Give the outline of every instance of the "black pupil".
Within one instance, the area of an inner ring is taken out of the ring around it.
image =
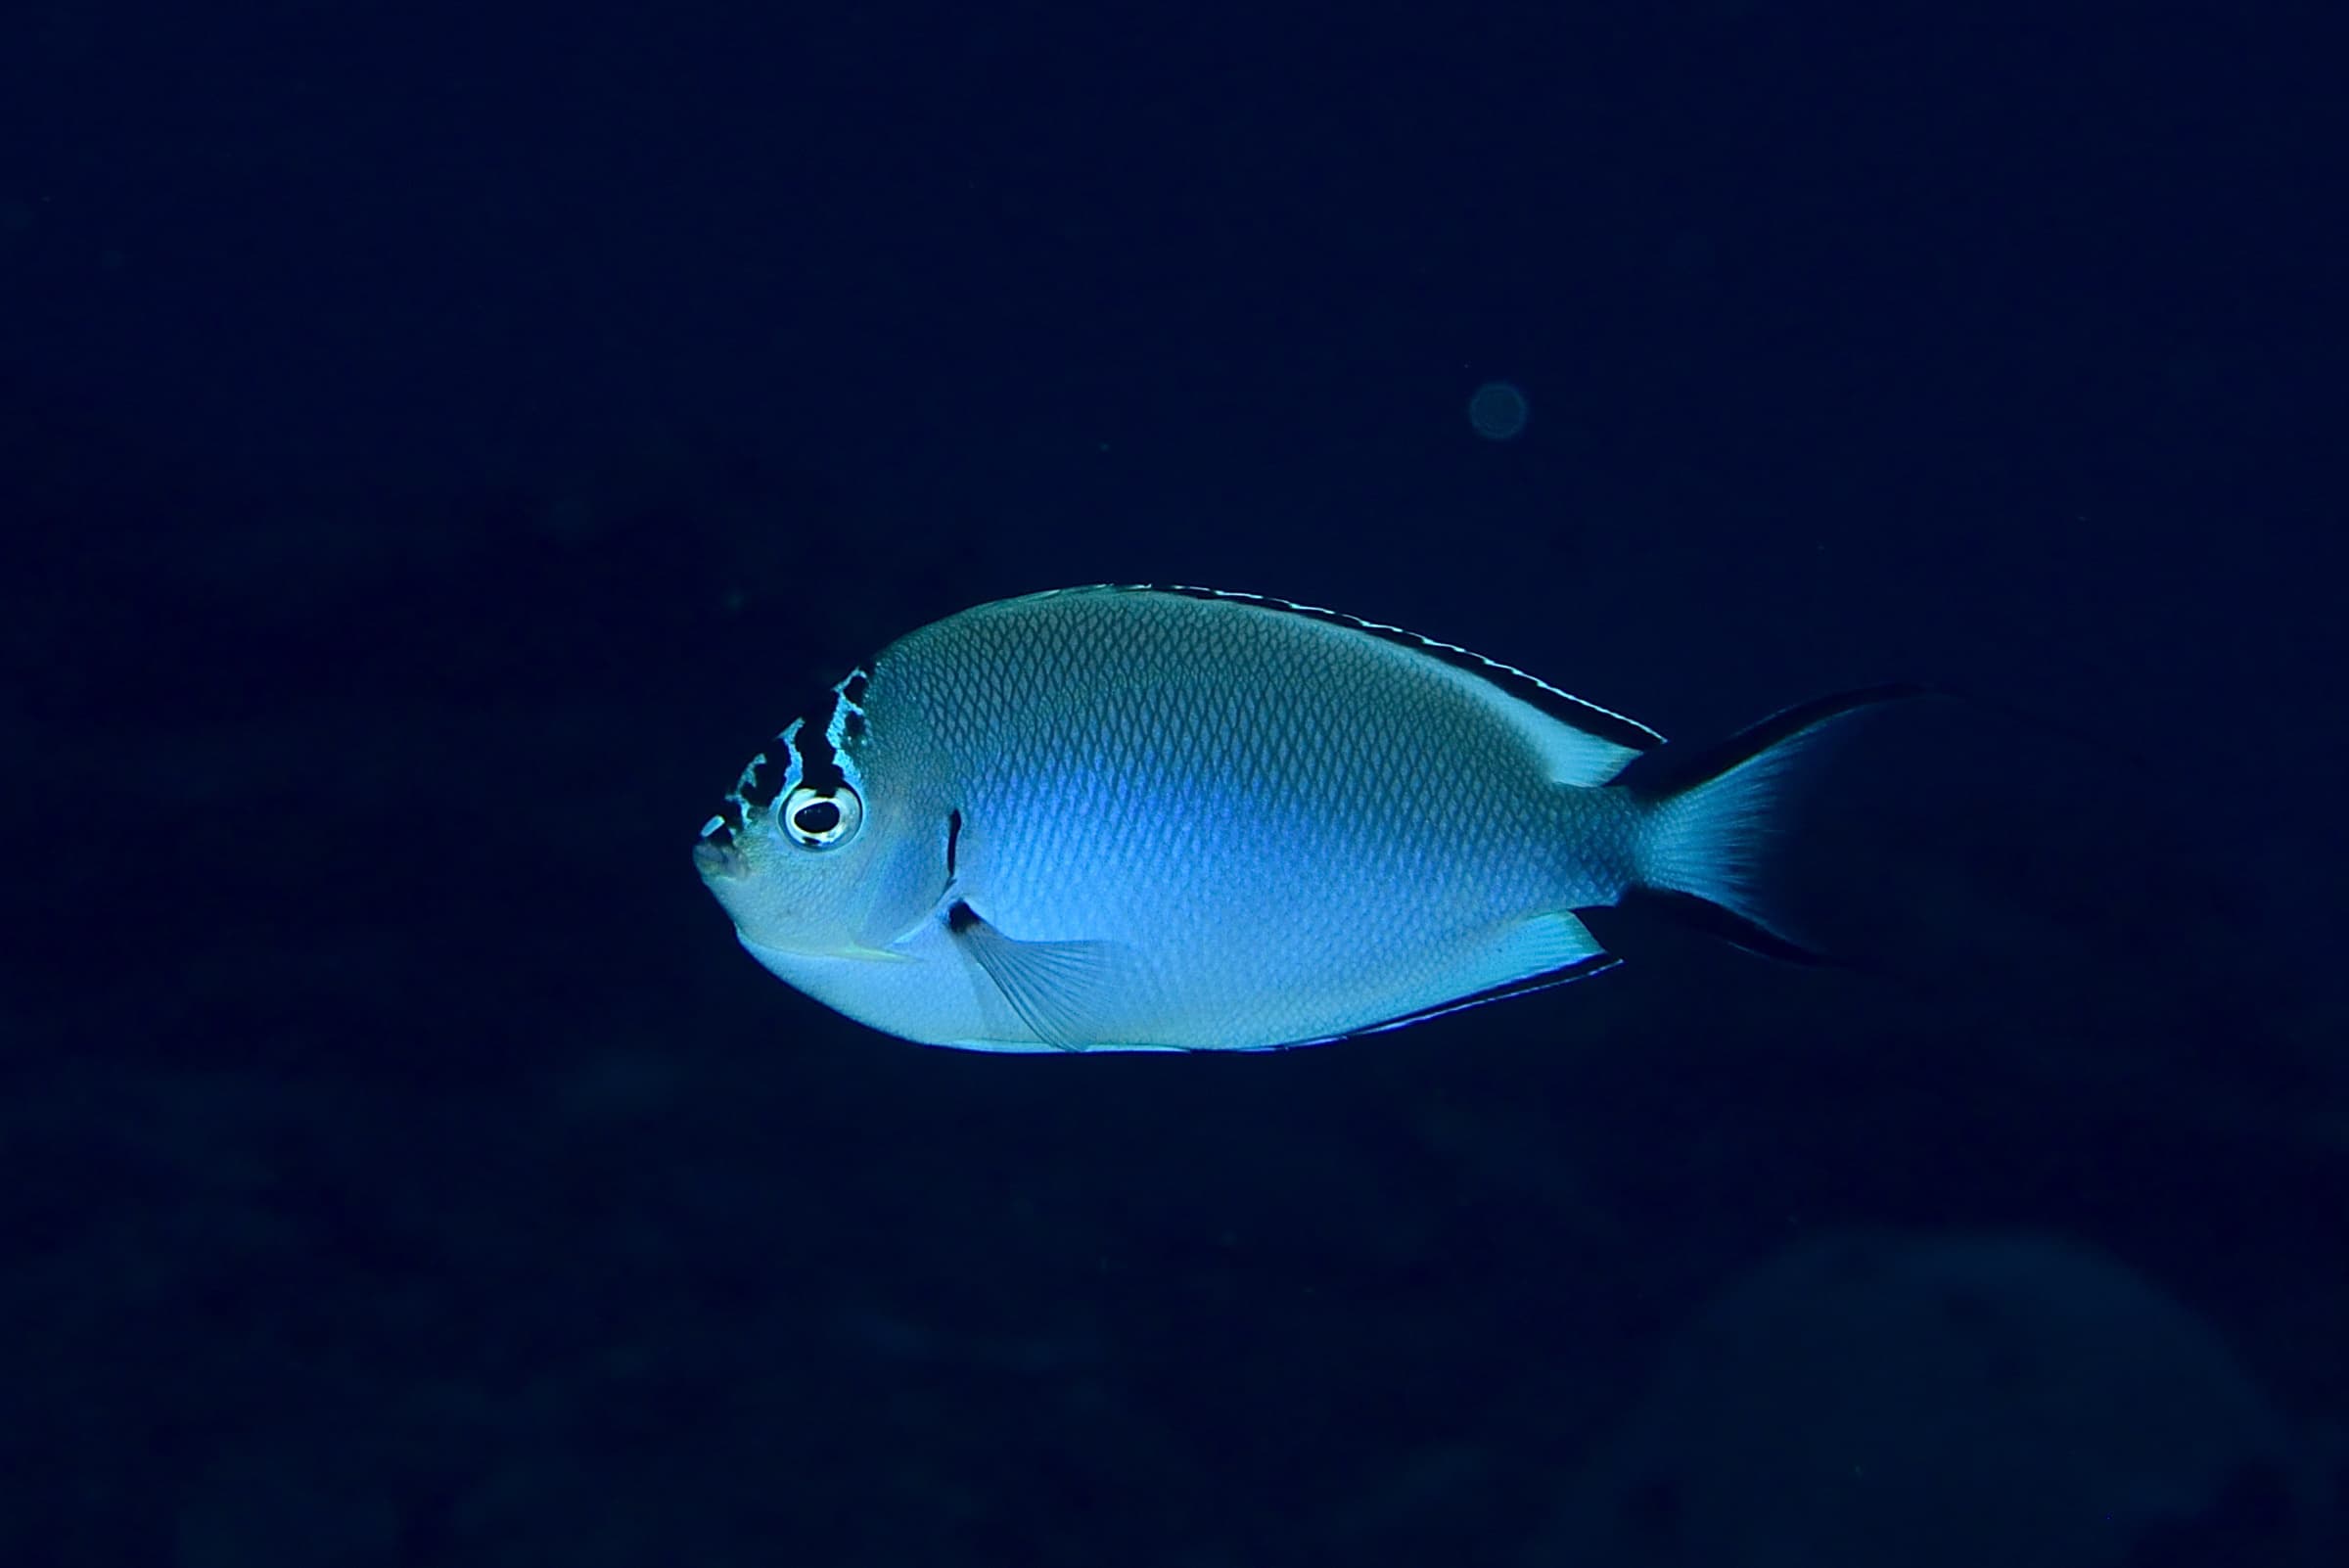
[[[810,836],[819,836],[830,832],[838,827],[842,819],[841,809],[836,802],[825,800],[808,803],[797,808],[793,816],[794,825],[802,832]]]

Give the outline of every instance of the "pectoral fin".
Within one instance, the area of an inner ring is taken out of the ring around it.
[[[965,902],[955,902],[947,912],[947,927],[1037,1038],[1056,1049],[1075,1052],[1121,1039],[1113,1024],[1114,1011],[1131,976],[1131,950],[1118,944],[1098,941],[1036,942],[1014,940],[991,927]]]

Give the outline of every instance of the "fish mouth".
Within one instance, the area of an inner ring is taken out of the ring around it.
[[[732,845],[705,840],[696,844],[693,851],[694,863],[705,882],[739,879],[748,874],[748,861]]]

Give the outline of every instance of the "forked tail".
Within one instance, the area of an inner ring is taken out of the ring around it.
[[[1775,839],[1785,826],[1784,793],[1825,741],[1850,715],[1934,692],[1917,684],[1887,684],[1831,695],[1786,709],[1713,746],[1687,750],[1671,745],[1643,755],[1613,782],[1646,803],[1635,856],[1635,886],[1625,901],[1663,901],[1677,916],[1755,951],[1797,962],[1823,962],[1826,956],[1799,940],[1790,915],[1774,905],[1768,872]]]

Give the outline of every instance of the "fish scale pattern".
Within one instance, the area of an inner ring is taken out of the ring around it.
[[[1576,840],[1589,836],[1571,792],[1549,782],[1524,730],[1497,718],[1494,699],[1456,669],[1389,641],[1256,604],[1110,589],[1002,602],[928,627],[882,655],[874,689],[921,708],[955,770],[972,906],[1006,935],[1026,941],[1111,940],[1135,955],[1130,1026],[1145,1034],[1164,1018],[1218,1019],[1236,1034],[1301,1032],[1391,1002],[1398,1013],[1452,998],[1462,970],[1488,952],[1502,930],[1570,901]]]

